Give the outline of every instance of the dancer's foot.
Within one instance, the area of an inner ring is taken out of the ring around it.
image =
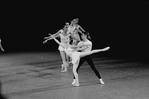
[[[81,84],[78,83],[73,84],[74,87],[77,87]]]
[[[99,79],[100,83],[101,84],[105,84],[103,80],[101,79]]]
[[[76,80],[74,78],[72,84],[73,86],[76,82]]]
[[[61,72],[67,72],[67,66],[63,66],[65,65],[63,63],[61,66]]]
[[[63,69],[65,70],[61,70],[61,72],[67,72],[67,69]]]
[[[64,65],[62,63],[61,68],[61,72],[64,68]]]

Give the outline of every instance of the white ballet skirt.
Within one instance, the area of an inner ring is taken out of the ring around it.
[[[72,61],[71,60],[72,64],[76,64],[77,62],[80,58],[80,52],[74,51],[73,52],[73,48],[72,50],[69,46],[69,48],[65,49],[66,54],[70,57],[71,57]]]
[[[58,50],[61,51],[65,51],[65,48],[59,45]]]
[[[61,43],[64,43],[64,45],[69,38],[68,34],[67,36],[65,36],[61,34],[59,34],[61,41]],[[59,45],[58,50],[61,51],[65,51],[65,48]]]

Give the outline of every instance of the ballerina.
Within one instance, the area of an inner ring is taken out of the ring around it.
[[[82,41],[77,44],[82,46],[76,49],[78,51],[84,52],[85,51],[91,51],[92,47],[92,42],[88,39],[91,39],[90,35],[89,34],[90,33],[85,34],[82,34],[81,39],[82,37]],[[93,62],[90,56],[91,55],[87,55],[87,56],[80,58],[80,60],[77,70],[77,74],[78,72],[78,71],[81,65],[86,61],[94,72],[95,74],[98,78],[100,82],[100,84],[105,84],[102,79],[100,75]],[[75,85],[76,83],[75,75],[72,83],[72,85]]]
[[[68,55],[67,57],[65,50],[64,52],[64,47],[60,45],[59,45],[58,49],[60,53],[62,59],[61,72],[67,72],[68,69],[66,68],[69,66],[68,61]],[[67,39],[69,39],[69,35],[66,34],[67,28],[69,24],[67,22],[63,29],[60,30],[52,36],[56,37],[60,37],[61,43],[64,43],[65,44]],[[45,37],[46,40],[42,43],[45,43],[49,40],[53,39],[51,36],[47,37]],[[52,35],[50,33],[49,33],[49,35]]]
[[[78,18],[75,19],[74,18],[71,22],[71,23],[68,28],[67,34],[70,34],[70,37],[73,38],[73,42],[74,44],[79,42],[80,40],[79,32],[81,34],[86,31],[78,24]]]
[[[105,47],[107,48],[93,50],[84,52],[79,52],[75,49],[80,47],[80,45],[74,46],[75,45],[70,45],[69,42],[69,39],[66,44],[65,42],[65,44],[58,41],[55,37],[51,35],[51,38],[52,36],[56,43],[57,43],[65,48],[65,51],[68,56],[71,57],[73,66],[73,69],[72,69],[74,77],[75,77],[75,85],[73,86],[79,86],[79,82],[77,70],[78,65],[81,57],[85,57],[85,56],[100,52],[108,50],[110,47]]]

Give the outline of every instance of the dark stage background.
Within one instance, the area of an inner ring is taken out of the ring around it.
[[[107,1],[103,0],[98,2],[89,1],[83,2],[76,1],[64,2],[54,1],[46,0],[48,1],[40,0],[3,0],[1,4],[1,30],[0,37],[2,40],[2,44],[6,52],[10,52],[33,51],[57,51],[58,45],[52,40],[47,43],[43,45],[42,43],[44,39],[43,38],[49,34],[47,33],[55,33],[64,26],[65,22],[69,22],[75,18],[79,18],[79,23],[85,30],[89,32],[92,38],[93,48],[102,48],[107,46],[111,46],[111,50],[107,52],[107,55],[112,55],[114,56],[119,55],[139,57],[144,57],[148,56],[148,35],[149,31],[148,29],[149,15],[148,10],[149,6],[149,2],[140,0],[128,0]]]

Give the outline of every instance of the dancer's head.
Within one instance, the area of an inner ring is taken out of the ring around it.
[[[69,25],[68,21],[67,23],[66,21],[64,28],[63,29],[65,34],[67,32]]]
[[[66,22],[64,27],[68,28],[69,27],[69,23],[67,22]]]
[[[77,18],[73,20],[75,21],[73,22],[78,23],[79,19]]]
[[[77,17],[75,20],[74,18],[71,22],[72,25],[77,24],[79,19]]]

